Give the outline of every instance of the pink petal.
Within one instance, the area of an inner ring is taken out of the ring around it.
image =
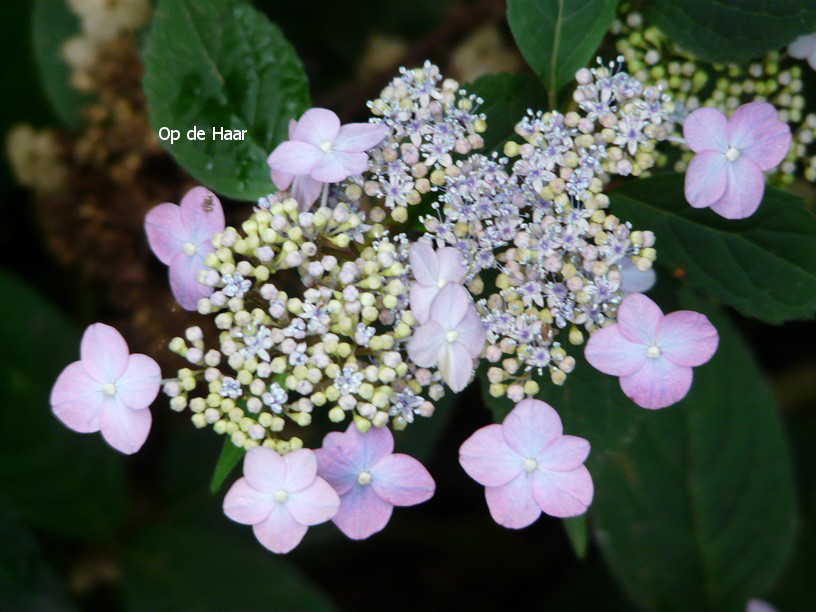
[[[473,364],[473,360],[465,346],[458,342],[452,343],[446,342],[439,355],[438,368],[445,382],[454,392],[458,392],[464,389],[469,383],[474,370]]]
[[[224,498],[223,507],[224,513],[232,520],[241,524],[252,525],[262,522],[267,518],[276,502],[272,493],[259,491],[251,486],[246,478],[239,478],[232,486]]]
[[[340,157],[333,152],[322,155],[311,169],[309,176],[313,179],[325,183],[336,183],[343,180],[353,173],[348,171],[344,165]]]
[[[273,182],[278,190],[284,190],[288,188],[292,184],[294,177],[293,175],[280,172],[274,170],[270,168],[270,176]],[[268,159],[268,161],[271,157],[271,153]]]
[[[356,152],[365,152],[381,143],[388,132],[388,127],[383,124],[359,123],[350,123],[342,126],[334,142],[334,148],[339,151]]]
[[[515,407],[505,418],[502,424],[503,431],[506,442],[513,450],[524,458],[535,458],[539,456],[542,449],[554,439],[560,437],[563,432],[562,422],[557,412],[549,405],[542,401],[533,399],[525,399],[518,403]]]
[[[352,539],[359,540],[364,539],[382,530],[390,519],[393,510],[393,506],[380,498],[370,485],[361,485],[357,484],[347,493],[340,498],[340,507],[332,520],[345,535]]]
[[[322,448],[316,449],[315,454],[318,461],[318,475],[329,483],[339,495],[343,495],[356,485],[359,472],[352,459],[346,451],[346,447],[343,441],[343,434],[338,432],[331,432],[324,439]]]
[[[428,287],[437,288],[437,282],[439,278],[439,263],[436,251],[426,241],[419,241],[412,245],[409,256],[411,267],[411,271],[418,284]]]
[[[471,301],[468,293],[466,289],[460,285],[453,283],[447,283],[440,291],[438,295],[431,305],[430,314],[430,320],[439,323],[445,331],[454,330],[462,320],[468,312],[471,306]]]
[[[288,140],[295,140],[295,131],[297,127],[298,123],[296,119],[290,119],[288,126]]]
[[[129,357],[128,365],[124,373],[116,382],[116,397],[131,409],[141,409],[150,405],[158,395],[161,383],[161,373],[158,364],[151,358],[142,354],[134,354]]]
[[[132,454],[138,451],[143,445],[149,433],[152,422],[152,416],[149,409],[132,410],[120,402],[111,399],[104,402],[100,418],[100,429],[102,436],[109,445],[125,454]]]
[[[436,252],[438,264],[438,274],[439,278],[452,282],[459,283],[463,280],[466,274],[466,270],[462,262],[462,254],[458,249],[451,247],[443,247]]]
[[[676,311],[665,316],[658,328],[658,344],[663,355],[673,363],[680,366],[699,366],[711,359],[717,349],[719,339],[717,330],[705,315],[691,311]]]
[[[276,503],[272,508],[270,514],[264,521],[253,525],[253,532],[260,543],[270,551],[280,554],[286,553],[294,549],[302,540],[307,531],[308,527],[297,522],[290,513],[285,504]]]
[[[675,365],[665,357],[654,359],[648,359],[641,369],[631,374],[620,378],[620,384],[623,391],[630,399],[643,408],[652,409],[664,408],[681,400],[689,391],[692,380],[692,369],[688,367]]]
[[[346,176],[353,176],[360,175],[368,169],[369,162],[369,158],[366,153],[358,152],[351,152],[335,150],[332,154],[337,158],[344,168]]]
[[[629,258],[625,258],[620,264],[621,278],[621,288],[625,294],[638,293],[644,293],[650,290],[656,284],[656,274],[653,267],[644,272],[638,269],[634,263]]]
[[[288,453],[283,457],[286,467],[286,477],[282,489],[288,493],[292,493],[307,488],[314,482],[317,475],[317,460],[312,449],[302,448]]]
[[[417,282],[411,287],[410,296],[410,305],[411,311],[417,321],[421,324],[426,323],[430,316],[430,308],[433,301],[439,293],[439,289],[435,286],[423,286]]]
[[[648,346],[653,345],[658,325],[663,317],[663,313],[654,301],[642,294],[631,294],[623,299],[619,307],[617,317],[618,330],[624,338],[631,342]]]
[[[225,220],[222,206],[218,198],[211,192],[203,187],[196,187],[187,192],[181,202],[181,218],[191,242],[197,245],[203,241],[210,241],[213,235],[225,231]]]
[[[752,102],[741,106],[735,110],[728,122],[728,136],[729,144],[738,149],[742,157],[754,162],[762,170],[768,170],[779,164],[785,157],[790,147],[792,136],[789,126],[778,119],[778,113],[774,106],[766,102]]]
[[[527,472],[523,472],[509,483],[495,487],[486,487],[485,496],[492,518],[499,524],[507,528],[518,529],[525,527],[533,523],[540,516],[541,511],[532,494],[530,479]]]
[[[80,433],[90,433],[99,431],[99,422],[104,402],[106,398],[101,388],[102,384],[90,377],[80,361],[76,361],[65,368],[58,377],[51,392],[50,403],[55,416],[69,428]]]
[[[717,151],[704,151],[694,156],[687,169],[685,176],[685,197],[692,207],[699,208],[708,207],[722,196],[727,186],[728,178],[727,167],[728,161],[724,155]]]
[[[246,452],[243,464],[243,473],[250,485],[260,491],[274,493],[283,489],[287,475],[287,468],[284,459],[274,450],[263,447],[255,447]]]
[[[302,524],[311,526],[328,521],[336,514],[340,504],[340,499],[334,489],[323,478],[316,478],[309,486],[289,494],[286,504],[291,514],[295,520]]]
[[[152,208],[145,217],[145,230],[151,250],[163,264],[169,265],[175,255],[181,251],[184,244],[189,238],[181,220],[181,210],[177,205],[170,203],[164,203]]]
[[[370,485],[379,497],[390,504],[397,506],[412,506],[428,500],[433,496],[435,489],[435,483],[429,472],[418,460],[405,454],[398,453],[384,457],[371,469],[372,479]]]
[[[468,353],[472,359],[479,357],[484,346],[486,335],[486,328],[474,306],[471,304],[466,314],[459,324],[456,328],[457,335],[456,344],[462,346]]]
[[[294,128],[292,138],[298,141],[302,141],[318,147],[325,142],[334,142],[338,136],[341,128],[339,119],[335,113],[329,110],[321,108],[313,108],[306,111],[301,117]]]
[[[620,332],[618,324],[611,324],[592,333],[585,348],[585,356],[590,365],[602,372],[615,376],[627,375],[639,369],[646,360],[647,347],[642,344],[638,344],[628,341]]]
[[[371,428],[364,434],[359,432],[352,422],[347,429],[345,435],[355,441],[354,444],[357,450],[352,454],[357,458],[355,462],[358,468],[364,471],[368,471],[378,462],[382,459],[392,454],[394,449],[394,438],[391,430],[386,427],[375,427]],[[358,440],[362,440],[362,445],[358,446]]]
[[[321,194],[323,187],[323,183],[316,181],[308,176],[300,176],[295,178],[292,184],[291,195],[299,204],[301,211],[308,211]]]
[[[761,202],[764,192],[764,176],[758,166],[746,158],[742,157],[727,165],[728,183],[726,190],[721,198],[711,205],[711,209],[727,219],[738,219],[747,218],[755,212]]]
[[[538,465],[547,470],[560,471],[572,470],[583,464],[590,451],[590,444],[585,438],[568,435],[564,435],[555,439],[542,449],[537,459]]]
[[[266,160],[272,172],[283,173],[295,176],[308,175],[316,164],[324,155],[320,149],[309,143],[298,141],[285,141],[277,146]]]
[[[120,333],[112,327],[101,323],[91,324],[85,331],[81,341],[80,351],[82,363],[87,373],[96,380],[103,383],[113,383],[123,374],[127,366],[129,357],[129,350],[126,342]]]
[[[593,482],[587,469],[582,465],[572,470],[566,471],[554,471],[536,470],[532,475],[531,480],[533,497],[542,511],[549,515],[562,518],[581,515],[585,512],[592,501],[594,492]]]
[[[204,269],[203,258],[199,255],[189,256],[182,251],[173,260],[169,268],[169,279],[172,292],[178,303],[186,310],[196,311],[199,298],[208,296],[213,292],[213,288],[198,283],[199,272]]]
[[[433,321],[429,321],[418,328],[414,330],[408,345],[408,354],[411,360],[421,367],[431,367],[437,364],[442,349],[445,342],[445,332],[439,324]]]
[[[728,147],[727,129],[728,121],[722,112],[713,108],[706,107],[695,110],[683,122],[683,134],[690,149],[695,152],[708,151],[719,151],[724,153]]]
[[[804,59],[809,57],[816,49],[816,36],[811,34],[809,35],[804,35],[799,37],[788,46],[788,54],[792,57],[798,59]]]
[[[500,486],[506,484],[517,477],[522,472],[523,458],[510,448],[505,439],[502,426],[497,424],[491,424],[476,431],[461,445],[459,452],[459,462],[468,475],[481,485],[488,486]]]

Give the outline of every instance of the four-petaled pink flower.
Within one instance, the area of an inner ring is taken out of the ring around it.
[[[430,367],[437,366],[447,384],[453,391],[458,392],[466,387],[474,370],[473,360],[480,355],[486,338],[486,329],[467,292],[462,286],[454,283],[449,283],[441,289],[431,305],[428,320],[415,330],[408,346],[408,355],[419,367]]]
[[[199,272],[204,269],[204,257],[215,250],[210,241],[214,235],[225,230],[224,213],[220,202],[216,196],[203,187],[196,187],[184,195],[180,206],[170,203],[163,203],[151,209],[145,217],[145,228],[151,249],[161,262],[169,266],[170,286],[177,301],[185,310],[196,310],[198,300],[211,294],[213,289],[198,282]]]
[[[67,366],[58,377],[51,392],[50,401],[54,413],[68,428],[81,433],[91,433],[100,431],[106,442],[121,453],[132,454],[139,450],[147,438],[153,420],[148,406],[156,399],[161,383],[160,368],[154,360],[143,354],[130,354],[126,341],[116,329],[100,322],[87,327],[82,338],[80,349],[81,359]]]
[[[252,525],[255,536],[263,546],[275,553],[287,553],[299,544],[309,527],[327,521],[333,517],[339,508],[340,500],[332,487],[322,478],[317,475],[317,460],[313,451],[306,449],[300,449],[281,456],[273,450],[263,447],[254,447],[248,451],[244,459],[243,470],[244,477],[237,480],[225,496],[223,507],[225,514],[231,519],[241,524]]]
[[[542,512],[557,517],[569,517],[583,514],[591,503],[594,491],[591,475],[583,464],[590,451],[590,443],[582,438],[563,434],[562,422],[556,411],[546,403],[533,399],[525,399],[517,404],[500,425],[494,424],[481,428],[463,443],[460,449],[460,463],[469,476],[485,487],[485,495],[492,518],[500,525],[516,529],[526,527],[535,521]]]
[[[320,195],[323,185],[323,183],[314,179],[307,175],[296,176],[277,171],[270,166],[270,175],[277,188],[280,190],[290,189],[290,194],[299,204],[301,210],[306,211],[310,209],[312,205]],[[289,124],[289,129],[288,136],[290,141],[296,140],[295,133],[299,121],[292,119]]]
[[[462,263],[461,253],[453,247],[444,247],[435,251],[427,242],[417,242],[412,247],[410,253],[411,267],[415,281],[410,293],[410,308],[418,323],[425,323],[428,319],[432,302],[443,288],[449,283],[461,283],[465,276],[466,270]]]
[[[585,350],[585,356],[591,365],[604,373],[620,377],[620,385],[625,394],[641,407],[652,409],[663,408],[679,401],[688,393],[692,382],[692,367],[704,364],[714,355],[718,345],[718,333],[706,316],[692,311],[677,311],[664,315],[659,307],[649,298],[641,294],[633,294],[624,298],[618,309],[617,323],[602,328],[591,335]]]
[[[354,123],[341,126],[340,121],[336,114],[329,110],[320,108],[314,108],[305,112],[295,126],[289,140],[278,145],[267,160],[271,171],[279,175],[306,176],[322,183],[337,183],[350,176],[359,175],[368,168],[368,156],[365,152],[381,143],[389,130],[384,124]]]
[[[696,155],[690,162],[685,179],[685,193],[687,201],[695,208],[711,207],[713,211],[728,219],[741,219],[753,214],[761,202],[764,191],[764,171],[769,170],[780,163],[788,152],[792,139],[790,128],[780,120],[773,105],[765,102],[753,102],[738,107],[728,120],[720,110],[712,108],[701,108],[690,114],[684,122],[683,131],[687,144]]]
[[[352,423],[344,433],[336,432],[329,433],[324,439],[322,448],[316,451],[319,475],[328,481],[340,496],[340,508],[332,520],[344,534],[353,539],[364,539],[383,529],[389,521],[394,506],[409,506],[418,504],[431,498],[435,489],[435,483],[426,469],[419,461],[405,454],[393,454],[394,442],[392,433],[386,428],[371,428],[363,435]]]

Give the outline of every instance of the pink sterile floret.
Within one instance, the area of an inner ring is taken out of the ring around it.
[[[430,315],[430,308],[432,303],[442,289],[449,283],[460,284],[464,278],[466,273],[461,254],[458,250],[452,247],[444,247],[435,251],[427,242],[420,241],[413,245],[410,252],[411,269],[415,282],[411,289],[410,296],[410,305],[412,313],[419,323],[425,323]]]

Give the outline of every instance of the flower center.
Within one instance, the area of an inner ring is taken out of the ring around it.
[[[288,496],[287,492],[281,489],[278,489],[274,494],[274,498],[277,503],[281,504],[285,502],[287,500]]]
[[[183,244],[183,252],[189,256],[192,256],[196,254],[197,250],[197,246],[191,242],[187,242]]]
[[[740,156],[740,151],[734,147],[729,147],[725,155],[728,160],[732,162],[736,161]]]
[[[116,386],[112,383],[107,383],[103,385],[102,389],[104,394],[108,396],[112,396],[116,394]]]
[[[330,140],[326,140],[321,143],[319,147],[324,153],[328,153],[332,150],[333,144]]]
[[[523,460],[523,468],[526,472],[530,473],[534,471],[538,466],[536,459],[528,458]]]
[[[647,352],[647,357],[653,359],[658,359],[661,355],[661,351],[659,347],[654,345],[648,347]]]
[[[358,483],[361,485],[368,485],[372,479],[372,475],[367,471],[361,471],[358,476]]]
[[[446,285],[446,280],[441,278],[436,283],[437,288],[441,289],[442,288]]]
[[[445,338],[448,343],[452,343],[455,342],[458,337],[458,332],[454,330],[452,330],[447,332]]]

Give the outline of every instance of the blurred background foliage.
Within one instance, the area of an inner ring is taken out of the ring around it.
[[[506,412],[507,406],[483,396],[477,384],[396,439],[398,448],[422,458],[438,483],[432,502],[397,512],[385,532],[359,544],[346,540],[330,523],[311,530],[301,547],[283,559],[266,553],[246,530],[223,518],[220,498],[207,491],[222,442],[210,432],[192,430],[187,418],[170,412],[163,397],[153,407],[155,426],[142,452],[126,460],[93,436],[79,436],[63,428],[48,411],[48,393],[58,371],[77,358],[79,330],[98,319],[118,325],[134,350],[148,352],[170,365],[164,345],[191,317],[173,305],[162,267],[150,255],[141,230],[144,212],[161,201],[175,201],[193,181],[158,144],[147,121],[138,48],[145,42],[143,29],[107,42],[95,71],[70,71],[59,50],[80,25],[64,0],[5,3],[0,46],[5,93],[0,99],[0,128],[15,165],[0,165],[1,239],[5,256],[0,274],[0,362],[4,391],[0,405],[0,610],[148,610],[513,609],[590,610],[735,608],[734,602],[760,596],[785,610],[813,610],[816,600],[812,571],[816,566],[816,368],[814,323],[765,324],[722,309],[683,288],[682,271],[662,272],[657,290],[664,308],[693,305],[716,321],[724,339],[718,359],[699,371],[693,393],[680,405],[660,413],[644,413],[624,401],[614,380],[590,375],[582,362],[566,388],[547,390],[544,397],[562,412],[567,430],[606,442],[590,459],[599,494],[589,518],[566,523],[546,517],[522,532],[502,529],[490,521],[481,490],[458,467],[457,448],[472,431]],[[259,0],[252,4],[281,29],[304,65],[313,105],[334,108],[344,121],[366,119],[365,101],[375,95],[401,65],[413,66],[428,58],[465,84],[486,75],[472,89],[484,97],[491,127],[486,148],[499,148],[527,107],[544,108],[559,96],[540,84],[567,82],[563,74],[549,74],[525,51],[518,23],[533,2],[517,2],[515,17],[502,0],[418,0],[408,3]],[[250,208],[246,203],[227,203],[228,218],[240,219]],[[652,9],[671,28],[670,3],[659,0]],[[616,2],[593,0],[600,15],[615,10]],[[787,487],[789,454],[794,466],[796,493]],[[769,30],[769,46],[781,44]]]

